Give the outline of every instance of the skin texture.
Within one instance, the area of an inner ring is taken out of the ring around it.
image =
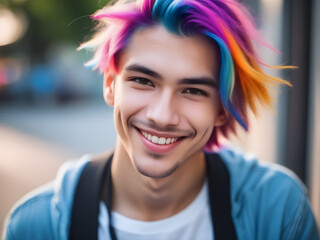
[[[202,149],[210,137],[214,127],[224,124],[226,117],[220,106],[217,87],[218,56],[217,51],[212,42],[199,36],[185,37],[174,35],[161,26],[154,26],[137,31],[133,36],[129,44],[119,59],[119,74],[106,73],[104,81],[104,96],[107,104],[114,107],[114,120],[118,136],[112,168],[113,188],[113,210],[126,216],[141,220],[156,220],[171,216],[186,207],[199,193],[205,177],[205,161]],[[145,137],[146,133],[163,139],[160,141],[175,142],[162,145],[152,142]]]

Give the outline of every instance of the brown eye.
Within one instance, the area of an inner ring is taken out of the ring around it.
[[[183,93],[185,93],[193,95],[197,95],[208,96],[208,94],[202,90],[195,88],[189,88],[183,91]]]
[[[137,77],[134,77],[130,78],[130,82],[131,81],[135,82],[141,85],[155,86],[154,85],[150,80],[149,80],[145,78]]]

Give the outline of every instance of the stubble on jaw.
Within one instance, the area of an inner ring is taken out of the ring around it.
[[[171,175],[178,169],[180,164],[178,163],[176,163],[176,164],[166,171],[158,174],[151,174],[146,171],[140,167],[139,166],[135,166],[136,170],[142,175],[146,177],[157,179],[159,179],[167,177]],[[152,154],[153,156],[151,157],[155,158],[159,158],[158,159],[162,157],[162,156],[156,154]]]

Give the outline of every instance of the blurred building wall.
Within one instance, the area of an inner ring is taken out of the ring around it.
[[[281,162],[277,147],[282,140],[279,136],[283,134],[278,127],[278,121],[282,120],[281,117],[281,109],[286,107],[284,103],[279,96],[279,89],[274,89],[273,93],[274,103],[274,107],[269,108],[261,107],[261,113],[257,116],[252,116],[250,120],[251,122],[248,143],[250,149],[257,154],[260,160],[271,162]],[[283,0],[261,0],[259,6],[260,24],[259,29],[261,29],[265,42],[282,53],[282,33],[283,25],[282,21],[283,7]],[[272,65],[281,65],[281,54],[275,52],[264,46],[262,46],[258,49],[260,58],[267,64]],[[272,76],[281,77],[281,71],[275,70],[266,67],[265,71]]]
[[[310,92],[309,105],[310,112],[309,115],[308,134],[309,132],[308,145],[308,158],[309,162],[308,173],[308,185],[310,186],[311,194],[311,201],[319,224],[320,226],[320,45],[319,47],[320,39],[320,1],[316,0],[318,1],[314,1],[313,12],[312,24],[311,55],[311,63],[310,67],[311,75],[311,79],[309,91]]]

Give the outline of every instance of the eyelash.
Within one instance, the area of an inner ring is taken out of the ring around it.
[[[130,76],[129,81],[132,81],[140,85],[144,85],[148,86],[155,87],[155,86],[152,81],[151,81],[147,79],[142,77],[131,77]],[[189,94],[195,96],[208,96],[208,93],[200,89],[194,88],[188,88],[182,91],[184,92],[181,93]]]
[[[154,87],[154,84],[149,80],[145,78],[139,77],[131,77],[130,76],[129,81],[137,82],[135,83],[142,85],[146,85]]]
[[[183,93],[185,93],[198,96],[198,95],[207,96],[209,95],[204,91],[196,88],[189,88],[183,91]]]

